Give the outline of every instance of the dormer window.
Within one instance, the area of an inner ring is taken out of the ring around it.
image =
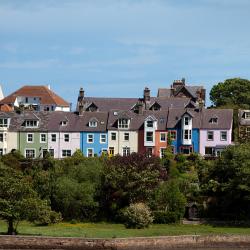
[[[38,127],[38,121],[36,120],[26,120],[25,123],[25,127],[31,128],[36,127]]]
[[[153,128],[153,122],[154,121],[150,120],[146,122],[148,128]]]
[[[123,119],[119,119],[118,122],[118,128],[128,128],[129,126],[129,119],[121,118]]]
[[[245,112],[245,119],[250,119],[250,112]]]
[[[184,117],[184,123],[185,125],[189,125],[189,117],[185,116],[187,117]]]
[[[61,121],[60,124],[62,126],[67,126],[67,121],[65,120],[63,121]]]
[[[8,127],[8,118],[1,118],[0,121],[0,127]]]
[[[89,121],[89,127],[97,127],[97,121]]]
[[[218,118],[216,117],[212,117],[209,121],[209,123],[213,124],[217,124],[218,122]]]

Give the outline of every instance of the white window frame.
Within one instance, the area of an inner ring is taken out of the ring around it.
[[[126,156],[127,156],[131,154],[131,148],[129,147],[123,147],[122,150],[123,154],[121,155]]]
[[[97,127],[97,121],[89,121],[89,127]]]
[[[245,112],[245,119],[250,119],[250,112]]]
[[[0,127],[8,127],[9,125],[9,119],[7,118],[0,118]],[[5,122],[6,120],[7,122],[8,123]]]
[[[123,134],[123,137],[124,141],[129,141],[130,137],[130,133],[126,132]],[[125,138],[128,137],[127,139]]]
[[[183,132],[183,139],[186,140],[192,140],[192,130],[188,129],[184,129]],[[186,137],[187,135],[187,139]]]
[[[150,143],[154,142],[154,132],[152,131],[146,131],[146,139],[145,137],[146,142],[152,142]],[[152,140],[148,140],[148,133],[152,134]]]
[[[107,142],[107,134],[100,134],[100,144],[106,144]],[[106,137],[105,138],[105,139],[103,142],[102,139],[103,139],[102,136]]]
[[[1,157],[4,153],[4,149],[2,148],[0,148],[0,155]]]
[[[94,134],[87,134],[87,143],[90,143],[88,144],[92,143],[91,144],[94,143]],[[92,141],[90,141],[90,138],[88,137],[92,136]]]
[[[160,132],[160,142],[166,142],[167,140],[167,133],[165,132]],[[163,135],[164,135],[165,135],[165,139],[163,141],[161,137]]]
[[[170,135],[170,139],[174,141],[177,139],[177,131],[175,130],[171,130],[169,131]],[[172,136],[174,133],[174,138],[172,138]]]
[[[164,147],[160,147],[160,158],[164,158],[162,157],[164,156],[162,150],[166,150],[166,148]]]
[[[112,141],[116,141],[117,135],[117,133],[115,132],[111,132],[111,139]],[[113,134],[115,138],[114,140],[113,138]]]
[[[214,131],[208,130],[207,133],[207,141],[214,141]],[[209,135],[208,137],[209,133],[212,133],[213,137],[212,139],[209,139]]]
[[[102,155],[104,151],[106,155],[107,153],[108,155],[108,149],[107,148],[103,148],[101,149],[101,153]]]
[[[152,120],[147,120],[146,123],[146,127],[149,128],[153,128],[154,126],[154,121]]]
[[[184,119],[184,125],[187,126],[189,125],[189,122],[190,120],[188,116],[185,116]],[[187,120],[187,124],[186,122]]]
[[[73,156],[72,155],[72,153],[71,149],[62,149],[62,158],[69,157]],[[63,153],[65,150],[66,154],[64,157]],[[70,152],[70,155],[68,155],[68,152]]]
[[[1,135],[2,136],[2,140],[1,141],[1,136],[0,138],[0,142],[4,142],[4,133],[0,133],[0,137]]]
[[[220,131],[220,140],[223,141],[227,141],[228,136],[227,135],[227,131]],[[226,137],[225,139],[222,138],[222,134],[225,133]]]
[[[69,142],[70,140],[70,134],[66,133],[65,135],[64,133],[64,142]],[[66,136],[68,136],[68,139],[66,141]]]
[[[94,148],[87,148],[87,157],[95,157],[94,156]],[[91,154],[93,155],[91,156],[89,154],[89,150],[93,151],[92,152]]]
[[[44,153],[46,150],[46,153],[48,153],[48,149],[47,148],[43,148],[42,151],[42,157],[44,158],[45,157]]]
[[[47,134],[45,133],[40,133],[40,143],[46,143],[47,141]],[[45,135],[45,141],[42,140],[42,136]]]
[[[120,118],[119,120],[118,118],[118,128],[121,129],[128,129],[129,127],[129,119],[124,118]]]
[[[30,128],[37,128],[39,124],[39,121],[37,120],[26,120],[25,123],[25,127]]]
[[[50,148],[48,151],[50,155],[50,156],[54,158],[55,154],[55,152],[54,148]],[[53,152],[53,155],[50,153]]]
[[[26,142],[29,143],[34,143],[34,133],[27,133],[26,136]],[[32,135],[32,141],[27,140],[29,139],[29,135]]]
[[[33,150],[34,152],[34,157],[28,159],[34,159],[35,157],[36,159],[36,149],[32,148],[25,148],[24,154],[26,159],[27,158],[28,158],[27,155],[26,155],[28,150]]]
[[[57,141],[57,134],[56,133],[52,133],[51,136],[51,142],[55,142]],[[55,141],[53,139],[53,134],[55,137]]]

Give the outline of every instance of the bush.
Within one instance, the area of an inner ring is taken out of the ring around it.
[[[167,224],[179,222],[179,214],[175,213],[176,212],[164,211],[154,211],[153,213],[154,219],[154,223],[157,224]]]
[[[123,213],[124,219],[124,223],[127,228],[137,228],[139,229],[147,227],[153,222],[153,217],[151,214],[151,212],[148,206],[143,203],[134,203],[136,204],[132,204],[128,207],[124,209]]]

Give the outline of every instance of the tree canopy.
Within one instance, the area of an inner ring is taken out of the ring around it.
[[[232,108],[237,107],[246,108],[250,108],[250,81],[246,79],[236,78],[231,78],[233,79],[228,79],[223,82],[220,82],[212,87],[210,94],[210,98],[213,103],[216,107],[226,106],[230,106]]]

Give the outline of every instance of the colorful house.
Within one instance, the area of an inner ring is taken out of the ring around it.
[[[220,156],[221,152],[229,145],[232,144],[232,131],[233,113],[233,109],[202,109],[201,112],[200,140],[199,153],[204,156]]]
[[[170,137],[172,142],[173,153],[178,153],[189,154],[193,152],[199,153],[199,138],[200,118],[200,114],[199,109],[193,109],[173,108],[169,109],[167,125],[168,133],[170,133]]]

